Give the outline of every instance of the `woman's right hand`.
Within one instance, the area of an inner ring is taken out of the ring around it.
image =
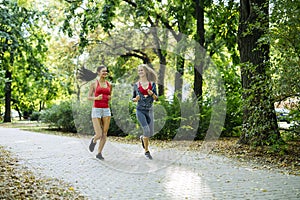
[[[137,102],[138,101],[140,100],[140,96],[138,95],[135,97]]]
[[[140,100],[140,96],[138,95],[134,98],[133,99],[134,102],[138,102]]]
[[[101,100],[103,97],[101,93],[100,96],[99,94],[96,98],[95,96],[95,100]]]

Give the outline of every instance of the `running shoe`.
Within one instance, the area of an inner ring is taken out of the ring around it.
[[[145,151],[145,155],[148,159],[152,160],[152,157],[149,151],[147,151],[146,153]]]
[[[89,149],[92,153],[93,152],[96,145],[97,144],[93,142],[94,137],[93,139],[92,137],[89,147]]]
[[[96,156],[96,158],[101,159],[99,160],[104,160],[104,158],[101,153],[98,153]]]

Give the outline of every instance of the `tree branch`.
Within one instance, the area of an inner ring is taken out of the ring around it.
[[[136,8],[137,6],[137,4],[129,0],[123,0],[123,1]]]
[[[162,17],[162,15],[159,15],[161,14],[155,12],[155,14],[157,17],[157,19],[161,19],[162,24],[165,25],[166,28],[170,30],[172,34],[178,42],[179,38],[179,34],[176,34],[176,33],[171,25],[170,25],[168,20]],[[139,7],[137,5],[137,4],[129,0],[122,0],[135,8]],[[151,25],[152,27],[153,23],[150,18],[149,16],[147,20]]]

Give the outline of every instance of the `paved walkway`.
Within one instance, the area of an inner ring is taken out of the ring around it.
[[[108,141],[103,154],[105,161],[100,161],[95,158],[95,154],[88,151],[89,139],[68,137],[36,133],[10,128],[0,128],[0,145],[4,146],[21,159],[21,163],[27,166],[38,175],[61,179],[71,184],[83,194],[92,200],[113,199],[143,200],[153,199],[157,200],[208,199],[264,199],[300,199],[300,176],[287,175],[273,171],[259,170],[240,165],[236,162],[226,158],[210,155],[206,157],[195,152],[182,152],[170,149],[166,150],[152,148],[154,160],[147,160],[142,154],[142,150],[140,145],[121,144]]]

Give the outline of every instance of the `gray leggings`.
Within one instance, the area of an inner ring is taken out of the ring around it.
[[[153,109],[147,110],[141,110],[137,109],[136,111],[136,115],[139,122],[143,129],[143,134],[145,137],[149,137],[153,136],[154,132],[154,122],[153,124],[154,118]]]

